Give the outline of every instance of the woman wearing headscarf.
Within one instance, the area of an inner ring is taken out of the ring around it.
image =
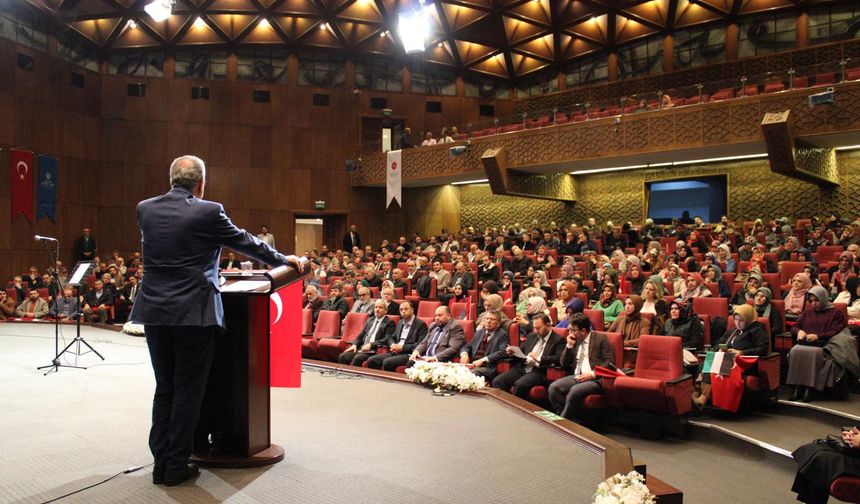
[[[715,342],[714,346],[726,345],[726,352],[738,355],[763,356],[768,353],[769,340],[764,326],[755,320],[755,309],[749,305],[744,305],[737,308],[732,316],[734,321],[734,327],[729,327],[723,335]],[[711,388],[710,381],[710,372],[702,375],[701,395],[693,395],[693,403],[700,408],[706,404],[710,397]],[[756,373],[755,366],[744,370],[744,374]]]
[[[623,345],[626,347],[637,347],[640,339],[643,334],[648,334],[650,327],[650,322],[641,315],[641,309],[643,305],[643,299],[637,295],[629,295],[624,302],[624,311],[622,315],[615,319],[609,328],[609,332],[621,333],[623,338]]]
[[[641,313],[651,315],[651,328],[648,334],[661,334],[663,327],[668,316],[668,305],[664,298],[664,291],[662,277],[659,275],[652,275],[643,285],[642,297],[643,299],[643,305],[641,309]]]
[[[660,273],[664,281],[664,285],[668,284],[672,286],[672,293],[676,295],[685,289],[685,280],[682,273],[681,267],[676,264],[671,264]]]
[[[614,284],[610,283],[605,283],[601,289],[598,301],[593,304],[592,309],[600,310],[604,312],[604,322],[607,327],[612,324],[623,310],[623,304],[616,296],[616,288]],[[595,328],[602,331],[605,328]]]
[[[739,289],[731,299],[730,302],[730,311],[733,311],[735,307],[747,304],[754,299],[756,293],[762,285],[762,276],[756,271],[750,273],[745,284],[743,289]]]
[[[545,299],[541,295],[537,294],[527,298],[526,303],[526,308],[524,313],[517,312],[515,321],[519,326],[519,334],[524,335],[531,333],[533,329],[532,322],[531,323],[533,317],[539,314],[549,314]]]
[[[700,297],[711,297],[712,295],[711,291],[705,286],[704,286],[700,274],[691,274],[686,278],[685,287],[681,292],[676,294],[676,299],[691,303],[693,298]]]
[[[545,296],[544,297],[548,299],[552,297],[552,288],[549,284],[547,280],[546,273],[542,270],[536,270],[532,278],[532,286],[540,289],[544,292]]]
[[[707,267],[703,276],[705,281],[717,283],[718,289],[718,297],[728,298],[730,295],[730,289],[727,283],[722,278],[722,273],[720,267],[716,264],[712,264]]]
[[[510,299],[512,303],[519,299],[521,284],[515,281],[513,272],[506,270],[503,274],[501,283],[499,287],[500,292],[510,292]]]
[[[550,303],[550,307],[555,307],[557,312],[558,321],[563,321],[566,317],[565,309],[570,300],[575,296],[574,286],[572,282],[568,281],[564,281],[559,284],[556,290],[558,297]]]
[[[785,316],[788,321],[795,321],[800,317],[804,310],[807,297],[807,293],[812,286],[809,276],[803,273],[797,273],[792,278],[790,290],[786,294],[784,298],[785,304]]]
[[[565,281],[568,281],[574,277],[575,273],[574,266],[571,264],[566,263],[561,265],[560,270],[560,276],[556,283],[556,289],[558,290]]]
[[[694,348],[699,351],[703,348],[704,340],[704,324],[692,310],[692,303],[685,303],[674,299],[669,305],[669,316],[662,328],[662,334],[666,336],[676,336],[681,338],[683,348]]]
[[[545,292],[539,288],[531,286],[523,289],[519,296],[516,306],[516,313],[521,314],[527,314],[528,312],[529,302],[532,297],[539,297],[545,299]],[[546,307],[545,300],[544,302],[544,309]]]
[[[773,295],[771,290],[766,287],[761,287],[755,291],[753,306],[756,312],[756,318],[767,318],[770,323],[771,335],[783,334],[783,321],[778,311],[773,307],[771,302]]]
[[[584,310],[584,303],[579,297],[573,297],[567,303],[564,310],[565,318],[557,323],[554,327],[561,328],[568,328],[572,316],[577,313],[582,313]],[[561,318],[561,314],[559,314],[559,318]]]
[[[502,307],[504,302],[501,296],[497,294],[488,294],[483,298],[484,311],[480,314],[478,316],[476,320],[476,329],[482,327],[485,313],[490,312],[498,314],[501,323],[505,323],[509,320],[502,310]]]
[[[838,265],[830,269],[830,278],[831,292],[835,294],[845,289],[844,285],[848,279],[858,275],[854,267],[854,257],[852,253],[846,250],[840,253]]]
[[[788,356],[788,374],[785,383],[795,387],[791,400],[801,399],[807,403],[811,398],[812,389],[820,391],[833,386],[837,380],[837,365],[835,361],[826,357],[823,348],[830,338],[841,332],[848,324],[843,312],[833,307],[826,291],[822,286],[814,286],[807,292],[807,305],[792,330],[792,336],[797,342],[790,350]]]
[[[854,321],[860,320],[860,277],[855,276],[847,279],[845,283],[845,290],[839,293],[833,303],[841,303],[847,305],[847,311],[849,320]]]
[[[730,248],[728,244],[723,243],[717,247],[717,254],[719,261],[725,264],[725,272],[732,273],[736,271],[737,263],[732,257]]]
[[[646,278],[642,272],[641,266],[638,262],[638,257],[636,264],[628,259],[628,269],[625,275],[626,293],[639,295],[641,294],[643,285]]]

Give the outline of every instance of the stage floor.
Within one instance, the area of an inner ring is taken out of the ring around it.
[[[374,378],[350,379],[324,376],[312,368],[303,374],[302,389],[272,389],[272,441],[287,449],[284,462],[258,469],[204,470],[194,484],[170,488],[151,485],[151,466],[60,501],[95,503],[123,502],[362,503],[431,503],[588,502],[602,475],[602,460],[551,430],[487,398],[471,396],[435,397],[424,387]],[[54,350],[53,325],[1,323],[0,328],[0,381],[3,390],[0,406],[0,502],[43,502],[102,480],[125,469],[152,462],[147,445],[153,378],[144,339],[86,326],[83,336],[108,359],[103,362],[91,354],[78,359],[88,370],[63,368],[45,377],[34,368],[50,363]],[[64,327],[66,340],[74,336],[72,327]]]

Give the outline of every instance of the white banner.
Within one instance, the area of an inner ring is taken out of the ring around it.
[[[401,150],[387,152],[386,179],[386,209],[390,206],[392,200],[396,199],[399,206],[402,206],[401,184],[402,180],[401,173],[402,173]]]

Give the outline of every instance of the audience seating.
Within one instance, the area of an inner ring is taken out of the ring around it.
[[[600,310],[592,309],[584,309],[584,313],[590,320],[592,325],[592,329],[598,331],[602,331],[605,329],[604,316],[604,312]]]
[[[342,329],[343,333],[338,337],[320,337],[317,341],[317,353],[320,359],[330,361],[336,362],[339,355],[348,347],[354,343],[356,339],[363,329],[366,322],[370,314],[349,312],[344,320]]]
[[[829,494],[839,501],[853,503],[860,503],[860,478],[849,476],[839,476],[831,482],[829,489]],[[860,78],[859,74],[856,78]]]
[[[336,338],[340,333],[340,314],[336,311],[323,310],[319,312],[318,317],[314,331],[310,338],[303,338],[302,343],[302,358],[318,359],[320,357],[318,351],[318,341],[322,338]]]
[[[728,311],[728,300],[725,298],[712,297],[714,298],[700,298],[693,298],[693,311],[698,315],[709,315],[712,317],[718,316],[728,320],[729,316]]]
[[[435,314],[435,311],[442,303],[439,301],[422,300],[418,303],[418,307],[417,316],[420,318],[433,318]]]
[[[313,332],[313,310],[307,308],[302,310],[302,337],[310,337]]]
[[[681,339],[650,335],[643,335],[640,339],[636,362],[636,367],[632,376],[619,377],[615,379],[614,393],[617,403],[627,408],[674,416],[684,415],[690,411],[693,386],[693,376],[684,373],[682,354]]]

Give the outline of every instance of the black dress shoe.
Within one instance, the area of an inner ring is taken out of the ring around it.
[[[152,474],[152,478],[153,484],[159,485],[164,484],[165,478],[165,471],[166,467],[161,465],[155,465]]]
[[[185,467],[174,470],[166,470],[164,474],[164,484],[167,486],[175,486],[183,482],[194,478],[199,475],[199,467],[195,464],[187,464]]]
[[[793,389],[792,394],[789,399],[791,401],[799,401],[803,395],[803,391],[805,387],[801,386],[793,386]]]
[[[811,401],[812,397],[812,391],[811,387],[805,387],[804,390],[801,400],[803,402],[807,403]]]

